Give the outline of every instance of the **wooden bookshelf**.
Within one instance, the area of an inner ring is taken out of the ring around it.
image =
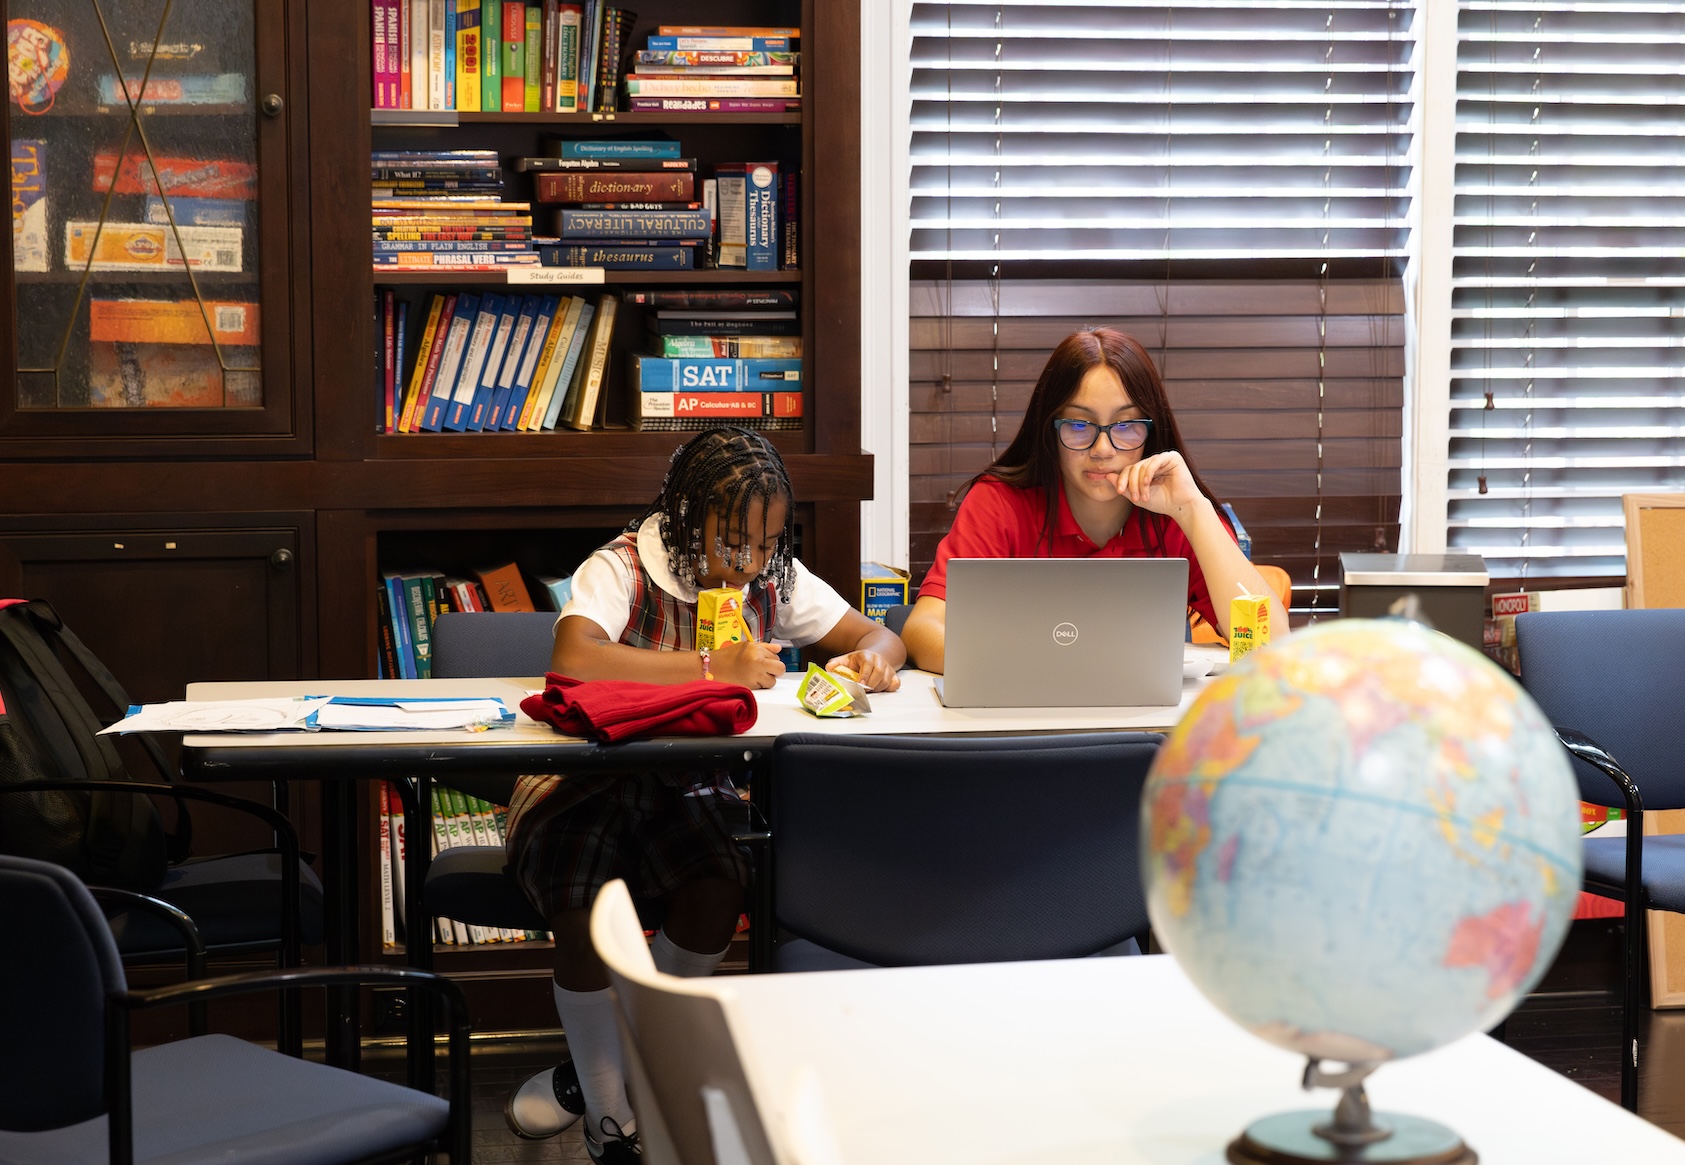
[[[375,674],[376,580],[392,547],[432,541],[446,560],[500,545],[563,543],[621,525],[651,500],[680,435],[633,432],[399,436],[375,432],[373,287],[394,285],[419,298],[431,287],[496,283],[501,274],[376,274],[370,267],[369,154],[377,140],[485,144],[507,155],[557,129],[601,133],[668,126],[699,136],[720,159],[726,142],[744,134],[801,166],[801,271],[615,273],[612,286],[799,286],[805,357],[806,429],[773,435],[795,481],[804,562],[847,595],[857,587],[860,502],[871,495],[871,458],[860,450],[859,0],[645,0],[634,38],[660,23],[705,16],[711,22],[802,26],[803,109],[786,114],[459,115],[450,126],[372,116],[368,6],[329,0],[238,0],[218,26],[250,33],[251,103],[242,120],[200,111],[201,121],[250,133],[257,170],[248,243],[262,322],[262,402],[253,408],[20,408],[17,333],[5,347],[13,388],[0,396],[0,593],[49,598],[140,700],[174,699],[192,679],[360,678]],[[495,993],[500,973],[532,980],[542,1002],[542,951],[454,952],[441,963],[471,962],[470,989]],[[40,294],[74,296],[80,283],[61,270],[0,279],[0,317],[12,321]],[[302,784],[291,801],[308,849],[321,848],[317,785]],[[0,117],[11,137],[43,137],[52,114],[27,118],[10,102]],[[62,11],[97,29],[94,0],[54,0],[30,14],[48,20]],[[66,148],[58,157],[65,189],[88,190],[87,159]],[[141,125],[193,125],[192,115],[143,106]],[[70,357],[85,360],[86,324],[68,333]],[[205,276],[205,294],[214,299],[229,282]],[[122,281],[144,288],[157,281],[139,273]],[[379,957],[378,931],[359,954]],[[202,850],[221,844],[208,824]],[[67,88],[62,113],[77,108]]]

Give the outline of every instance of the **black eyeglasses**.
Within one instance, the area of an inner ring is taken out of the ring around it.
[[[1105,431],[1114,449],[1121,451],[1130,451],[1141,448],[1149,437],[1153,424],[1150,419],[1126,420],[1107,425],[1101,425],[1091,421],[1073,418],[1055,418],[1052,423],[1064,448],[1081,451],[1091,449],[1097,442],[1101,433]]]

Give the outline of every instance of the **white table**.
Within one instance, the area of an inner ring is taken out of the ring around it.
[[[234,749],[264,752],[302,748],[352,754],[366,749],[394,753],[408,746],[441,746],[470,757],[481,767],[501,748],[517,746],[528,754],[510,758],[530,772],[535,761],[553,765],[585,761],[580,750],[597,747],[577,738],[563,736],[518,712],[520,699],[543,686],[542,677],[501,679],[203,682],[188,685],[186,700],[213,700],[311,695],[499,696],[518,715],[514,727],[481,733],[433,732],[192,734],[183,739],[196,765],[203,765],[206,751]],[[941,704],[931,673],[906,669],[899,692],[870,694],[872,712],[858,717],[819,719],[800,708],[796,694],[801,675],[788,673],[771,689],[757,692],[758,718],[752,729],[732,741],[761,748],[779,735],[794,732],[821,732],[848,735],[1059,732],[1109,730],[1165,730],[1175,725],[1204,685],[1204,678],[1185,680],[1181,702],[1174,706],[1123,708],[950,709]],[[1185,657],[1213,663],[1228,657],[1224,647],[1186,646]]]
[[[813,1122],[801,1119],[800,1078],[811,1077],[840,1162],[1099,1165],[1221,1165],[1225,1145],[1252,1121],[1272,1113],[1310,1109],[1331,1112],[1338,1092],[1298,1088],[1304,1060],[1250,1036],[1207,1003],[1169,956],[731,977],[708,981],[722,997],[762,1119],[775,1139],[790,1125],[811,1141]],[[1441,1050],[1381,1067],[1366,1084],[1374,1108],[1432,1119],[1453,1128],[1487,1165],[1685,1163],[1685,1143],[1494,1040],[1477,1033]]]
[[[188,685],[186,699],[196,701],[324,695],[367,696],[498,696],[518,717],[512,727],[487,731],[296,732],[185,735],[182,752],[182,772],[195,781],[316,779],[323,783],[323,873],[328,961],[340,964],[356,960],[358,903],[355,892],[355,782],[376,779],[404,780],[418,775],[447,780],[451,774],[663,770],[707,767],[764,768],[777,736],[800,731],[852,735],[1167,730],[1178,721],[1206,682],[1203,678],[1185,680],[1181,703],[1165,707],[1066,709],[948,709],[939,702],[932,674],[908,670],[898,692],[871,694],[871,714],[849,718],[818,719],[799,707],[796,673],[783,676],[774,688],[757,693],[758,721],[745,735],[727,737],[665,737],[606,745],[562,734],[518,711],[521,699],[544,685],[542,677],[498,679],[198,682]],[[354,1009],[341,1003],[328,1035],[334,1063],[355,1063]],[[424,848],[411,846],[406,856],[406,885],[422,885],[427,860]],[[407,836],[425,836],[425,808],[405,802]],[[1186,656],[1213,665],[1228,657],[1225,648],[1188,646]],[[408,934],[425,933],[418,894],[408,902]],[[409,953],[413,966],[430,967],[431,950],[421,943]],[[425,1055],[419,1051],[413,1068],[420,1077]],[[757,932],[756,943],[769,943],[765,929]],[[771,948],[761,945],[757,958],[765,959]]]

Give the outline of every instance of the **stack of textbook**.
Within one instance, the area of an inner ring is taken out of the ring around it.
[[[800,109],[799,29],[731,26],[661,26],[636,55],[635,70],[624,79],[631,111],[777,113]]]
[[[538,265],[539,259],[533,248],[530,204],[502,202],[502,170],[495,150],[460,150],[452,151],[376,151],[371,157],[373,246],[375,270],[413,268],[464,270],[500,270],[509,266]]]
[[[633,428],[662,431],[694,431],[725,423],[761,430],[800,430],[803,416],[803,364],[797,289],[656,289],[628,293],[628,301],[645,307],[649,335],[645,353],[633,358],[634,404],[630,419]]]
[[[538,250],[544,265],[639,270],[690,270],[697,266],[698,247],[712,239],[714,215],[697,195],[696,159],[681,157],[680,142],[660,139],[590,139],[552,141],[554,157],[518,159],[516,168],[534,173],[535,197],[540,202],[558,204],[553,223],[554,244],[541,240]]]

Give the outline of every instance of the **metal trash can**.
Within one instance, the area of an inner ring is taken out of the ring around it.
[[[1340,614],[1346,617],[1382,617],[1388,615],[1394,602],[1408,594],[1418,597],[1421,616],[1438,630],[1481,651],[1486,604],[1485,593],[1489,578],[1483,559],[1479,555],[1461,554],[1429,555],[1405,554],[1341,553]]]

